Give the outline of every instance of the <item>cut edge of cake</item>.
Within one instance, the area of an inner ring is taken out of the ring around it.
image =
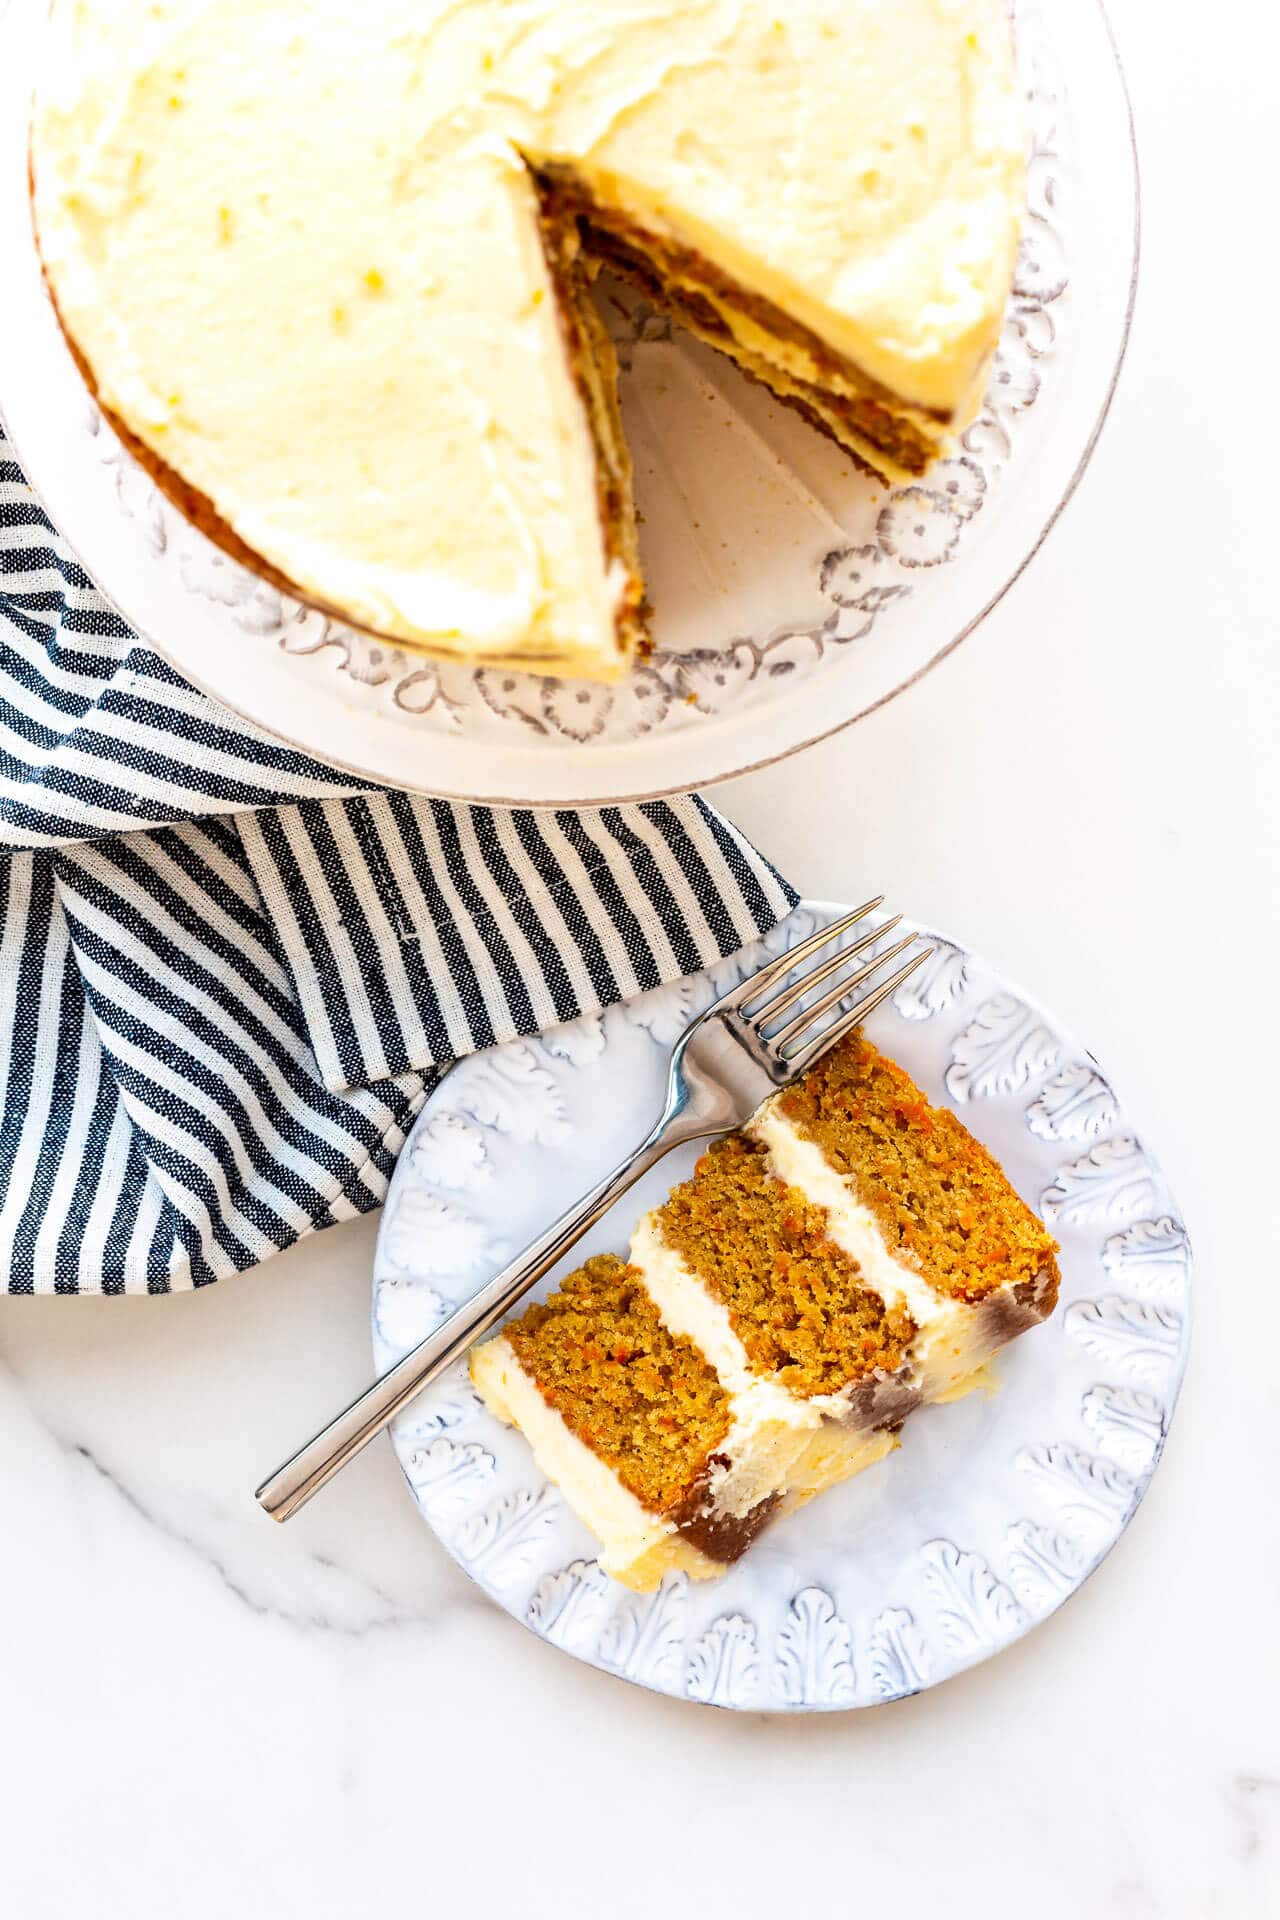
[[[768,295],[741,282],[668,224],[640,215],[623,199],[606,199],[602,181],[561,160],[532,160],[545,222],[554,229],[576,226],[588,257],[615,272],[699,341],[731,359],[745,375],[767,388],[870,473],[893,482],[911,482],[946,452],[975,409],[995,345],[995,336],[978,364],[964,401],[952,412],[920,406],[890,389]]]
[[[945,1403],[990,1383],[989,1362],[1008,1341],[1046,1319],[1056,1303],[1059,1278],[1055,1243],[991,1157],[947,1109],[933,1108],[905,1074],[857,1034],[821,1061],[854,1056],[893,1068],[889,1099],[901,1098],[907,1126],[918,1128],[936,1152],[968,1155],[1011,1242],[1018,1239],[1022,1265],[1005,1279],[989,1273],[973,1280],[979,1297],[967,1299],[952,1277],[931,1275],[910,1247],[893,1249],[872,1205],[783,1108],[787,1092],[769,1099],[742,1131],[765,1149],[771,1178],[823,1212],[832,1249],[856,1267],[858,1284],[909,1317],[913,1329],[900,1367],[865,1367],[850,1353],[844,1383],[836,1392],[794,1392],[780,1370],[765,1374],[750,1357],[729,1304],[662,1235],[661,1206],[643,1215],[632,1238],[629,1259],[661,1321],[676,1340],[689,1343],[714,1372],[729,1401],[729,1429],[708,1449],[704,1471],[679,1512],[649,1509],[573,1431],[520,1362],[506,1331],[473,1351],[471,1377],[494,1415],[522,1429],[540,1465],[602,1544],[601,1565],[620,1583],[646,1591],[671,1570],[706,1579],[724,1572],[766,1524],[891,1453],[904,1420],[921,1405]],[[928,1129],[945,1119],[941,1143]]]

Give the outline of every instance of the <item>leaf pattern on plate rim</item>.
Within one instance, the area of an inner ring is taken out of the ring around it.
[[[1015,1456],[1015,1466],[1041,1485],[1056,1508],[1060,1523],[1071,1533],[1090,1542],[1113,1531],[1134,1500],[1139,1489],[1133,1478],[1122,1466],[1063,1443],[1049,1443],[1021,1448]]]
[[[951,1060],[945,1075],[946,1090],[959,1104],[973,1099],[1014,1094],[1056,1063],[1061,1047],[1038,1014],[1010,993],[1000,993],[983,1004],[968,1027],[953,1042]]]
[[[375,1296],[374,1319],[378,1334],[388,1347],[405,1353],[442,1324],[452,1310],[439,1293],[410,1275],[380,1275]]]
[[[968,982],[969,956],[960,948],[934,937],[932,955],[895,993],[892,1004],[902,1017],[914,1021],[930,1019],[963,997]]]
[[[651,1598],[627,1600],[610,1615],[600,1641],[600,1655],[607,1667],[631,1680],[674,1691],[682,1677],[689,1597],[689,1581],[685,1574],[667,1574]]]
[[[1026,1625],[1027,1614],[1008,1587],[1002,1583],[979,1554],[961,1549],[947,1539],[934,1539],[922,1548],[926,1584],[933,1594],[940,1629],[951,1650],[965,1656],[1010,1639]]]
[[[907,1608],[886,1608],[878,1616],[871,1631],[869,1668],[873,1690],[880,1697],[887,1700],[917,1692],[928,1683],[932,1664],[928,1647],[912,1613]]]
[[[740,1614],[726,1614],[717,1618],[690,1648],[686,1686],[690,1697],[704,1703],[741,1708],[754,1702],[759,1674],[756,1629],[752,1622]]]
[[[454,1547],[473,1572],[479,1571],[497,1587],[509,1587],[530,1572],[539,1549],[556,1523],[563,1504],[546,1482],[537,1489],[517,1488],[466,1518],[453,1536]]]
[[[1013,1523],[1008,1530],[1010,1583],[1025,1605],[1034,1612],[1051,1608],[1075,1587],[1084,1569],[1085,1561],[1079,1545],[1068,1536],[1025,1519]]]
[[[1032,1133],[1041,1139],[1070,1141],[1102,1138],[1112,1130],[1118,1118],[1118,1105],[1112,1090],[1095,1066],[1084,1060],[1069,1064],[1052,1075],[1028,1110],[1027,1125]]]
[[[415,1164],[427,1181],[451,1191],[471,1191],[486,1184],[492,1176],[492,1165],[489,1158],[483,1130],[459,1113],[442,1110],[430,1113],[421,1129],[415,1133],[413,1152]]]
[[[1083,1396],[1082,1418],[1101,1450],[1136,1476],[1150,1471],[1159,1450],[1165,1429],[1165,1418],[1162,1403],[1149,1393],[1134,1389],[1100,1384],[1093,1387]]]
[[[1095,1222],[1121,1224],[1152,1207],[1156,1199],[1156,1177],[1137,1140],[1132,1135],[1121,1135],[1093,1146],[1084,1156],[1060,1168],[1041,1198],[1041,1213],[1046,1220],[1066,1227]]]
[[[540,1036],[540,1044],[551,1057],[578,1068],[588,1066],[603,1053],[606,1043],[604,1022],[601,1013],[582,1015],[576,1020],[546,1030]]]
[[[665,1047],[673,1046],[696,1016],[711,1004],[711,988],[704,976],[699,975],[676,979],[643,994],[626,1004],[630,1023],[648,1032],[655,1043]]]
[[[774,1674],[780,1695],[789,1706],[842,1706],[851,1703],[855,1688],[851,1628],[839,1614],[829,1592],[812,1585],[794,1595],[778,1635]]]
[[[474,1417],[482,1404],[474,1391],[456,1392],[447,1397],[440,1394],[440,1381],[424,1391],[412,1405],[412,1417],[401,1416],[395,1423],[394,1429],[397,1442],[402,1452],[424,1445],[439,1435],[450,1431]]]
[[[529,1601],[526,1616],[529,1626],[567,1651],[582,1650],[594,1645],[601,1618],[608,1604],[610,1583],[597,1560],[577,1559],[561,1570],[543,1575]]]
[[[468,1509],[487,1493],[494,1476],[496,1464],[494,1456],[476,1441],[460,1444],[443,1435],[410,1450],[403,1458],[406,1473],[421,1505],[432,1517],[446,1517]]]
[[[1181,1348],[1182,1316],[1170,1309],[1112,1294],[1093,1300],[1077,1302],[1068,1309],[1064,1318],[1065,1333],[1130,1381],[1146,1386],[1165,1382]]]
[[[383,1251],[389,1263],[407,1275],[447,1278],[456,1282],[485,1265],[495,1265],[500,1243],[492,1239],[488,1223],[457,1201],[421,1183],[401,1189],[388,1222]]]
[[[1170,1215],[1158,1219],[1141,1221],[1108,1239],[1102,1251],[1103,1263],[1109,1275],[1127,1292],[1164,1301],[1181,1296],[1186,1287],[1190,1270],[1190,1243],[1185,1227]]]
[[[554,1078],[527,1041],[516,1041],[472,1055],[455,1067],[447,1082],[449,1105],[484,1126],[528,1144],[557,1145],[566,1139],[570,1130],[563,1096]]]

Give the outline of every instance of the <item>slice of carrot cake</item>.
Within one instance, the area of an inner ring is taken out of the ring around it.
[[[762,1383],[735,1389],[721,1379],[701,1348],[663,1322],[638,1268],[607,1254],[591,1260],[566,1278],[550,1299],[531,1308],[472,1356],[472,1378],[492,1412],[523,1430],[540,1465],[602,1542],[601,1564],[618,1580],[641,1589],[652,1588],[669,1569],[711,1578],[742,1553],[776,1506],[789,1470],[809,1439],[813,1422],[785,1395]]]
[[[693,1175],[637,1225],[629,1261],[594,1260],[473,1355],[472,1376],[491,1410],[522,1428],[543,1468],[603,1543],[602,1565],[626,1584],[649,1588],[671,1567],[709,1578],[739,1556],[770,1519],[887,1454],[914,1408],[970,1391],[997,1349],[1053,1311],[1059,1285],[1054,1242],[987,1152],[949,1110],[932,1106],[904,1071],[856,1033],[700,1159]]]

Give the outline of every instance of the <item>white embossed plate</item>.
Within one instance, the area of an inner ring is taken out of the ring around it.
[[[862,716],[911,683],[970,631],[1029,561],[1079,478],[1108,405],[1126,337],[1136,259],[1137,182],[1127,103],[1103,14],[1096,0],[1017,0],[1016,16],[1033,143],[1026,242],[985,409],[956,455],[917,485],[886,490],[719,357],[673,335],[641,303],[609,300],[625,364],[623,405],[636,462],[645,565],[655,609],[655,656],[615,689],[437,664],[366,640],[287,599],[223,556],[161,498],[91,407],[42,287],[27,205],[26,118],[46,0],[12,0],[0,13],[0,258],[4,265],[0,408],[19,457],[54,520],[93,577],[142,635],[190,679],[265,729],[362,776],[462,799],[574,805],[692,789],[784,755]]]
[[[1161,1172],[1100,1065],[1044,1012],[963,947],[937,936],[938,953],[869,1023],[870,1034],[938,1100],[947,1098],[1061,1240],[1063,1285],[1056,1314],[998,1357],[999,1391],[913,1414],[892,1457],[773,1525],[721,1582],[669,1577],[654,1596],[633,1595],[600,1574],[590,1535],[539,1472],[522,1438],[486,1413],[460,1366],[421,1396],[394,1427],[393,1443],[415,1501],[447,1549],[494,1599],[543,1637],[583,1660],[659,1691],[732,1708],[782,1711],[865,1706],[917,1692],[1001,1650],[1055,1610],[1098,1565],[1132,1517],[1162,1448],[1186,1358],[1191,1251]],[[640,1139],[660,1108],[670,1050],[683,1025],[731,980],[844,909],[807,902],[759,948],[698,977],[528,1042],[513,1043],[458,1065],[421,1114],[396,1170],[377,1245],[373,1299],[374,1354],[380,1371],[392,1364]],[[546,1284],[592,1251],[624,1251],[634,1219],[690,1169],[698,1149],[676,1151],[604,1219]]]

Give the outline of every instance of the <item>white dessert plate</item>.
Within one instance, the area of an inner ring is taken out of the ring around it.
[[[619,293],[606,302],[625,362],[623,402],[636,465],[645,568],[655,609],[655,654],[616,688],[447,665],[376,644],[289,600],[225,557],[169,506],[100,419],[70,358],[42,285],[27,197],[27,117],[47,0],[12,0],[0,16],[0,252],[5,279],[0,409],[19,458],[49,513],[96,582],[141,635],[189,679],[264,729],[362,777],[467,800],[566,805],[645,797],[707,785],[787,754],[866,714],[911,683],[967,635],[1028,563],[1080,477],[1108,406],[1126,340],[1136,264],[1137,177],[1127,101],[1105,18],[1096,0],[1016,0],[1019,57],[1027,86],[1032,144],[1029,215],[1014,291],[986,405],[955,455],[915,485],[886,489],[719,357],[672,333],[645,305]]]
[[[950,1102],[1061,1241],[1062,1290],[1052,1320],[1020,1337],[994,1362],[1000,1389],[913,1414],[892,1457],[773,1524],[719,1582],[670,1575],[654,1595],[634,1595],[600,1573],[591,1536],[537,1469],[524,1439],[488,1414],[458,1365],[408,1408],[391,1435],[414,1501],[445,1547],[493,1599],[542,1637],[581,1659],[659,1692],[736,1709],[794,1711],[868,1706],[922,1690],[1001,1650],[1057,1609],[1097,1567],[1133,1516],[1161,1452],[1187,1355],[1191,1261],[1188,1237],[1158,1167],[1102,1067],[1044,1011],[962,946],[935,934],[937,953],[869,1022],[868,1031],[936,1099]],[[636,1144],[660,1108],[671,1046],[686,1023],[737,977],[846,909],[806,902],[759,947],[704,974],[529,1041],[512,1043],[458,1065],[422,1112],[396,1170],[376,1246],[372,1339],[378,1370],[389,1367]],[[583,1242],[543,1288],[591,1252],[625,1251],[633,1221],[691,1169],[697,1147],[673,1152]]]

